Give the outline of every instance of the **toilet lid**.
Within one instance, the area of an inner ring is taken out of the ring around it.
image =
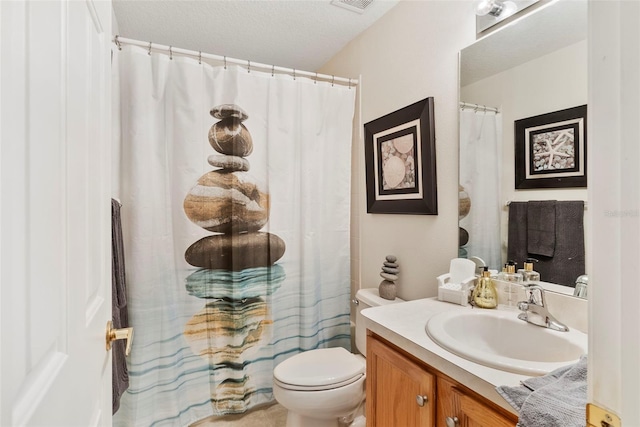
[[[356,381],[365,374],[366,366],[363,359],[349,352],[341,347],[336,348],[316,349],[300,353],[280,363],[274,370],[274,378],[282,387],[295,390],[325,390],[349,384]]]

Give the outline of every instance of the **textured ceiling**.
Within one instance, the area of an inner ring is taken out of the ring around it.
[[[119,29],[119,36],[241,59],[309,71],[316,71],[348,43],[395,5],[398,0],[376,0],[361,14],[331,5],[330,0],[176,0],[169,1],[148,0],[114,0],[113,6]]]

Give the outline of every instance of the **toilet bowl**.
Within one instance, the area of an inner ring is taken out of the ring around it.
[[[366,360],[361,354],[353,354],[342,347],[311,350],[297,354],[282,362],[274,370],[274,382],[273,389],[276,400],[288,410],[286,427],[338,427],[338,420],[351,420],[365,400]],[[392,301],[379,297],[377,288],[359,290],[354,301],[356,308],[356,346],[362,354],[366,354],[366,326],[361,314],[361,309],[403,301],[397,298]]]

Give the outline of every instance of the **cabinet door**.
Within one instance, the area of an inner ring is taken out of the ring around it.
[[[435,415],[435,377],[413,361],[375,338],[367,336],[367,427],[394,427],[433,426]]]
[[[441,377],[438,377],[438,390],[437,427],[447,427],[455,425],[455,427],[514,427],[517,421],[515,416],[509,417],[504,415],[464,392],[453,383]],[[447,417],[450,421],[447,425]],[[454,424],[453,420],[458,422]]]

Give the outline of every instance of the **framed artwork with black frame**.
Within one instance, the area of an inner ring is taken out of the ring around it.
[[[367,213],[416,214],[437,215],[436,154],[435,150],[434,105],[433,96],[364,124],[367,197]]]
[[[587,187],[587,105],[566,109],[515,121],[515,189],[548,188]]]

